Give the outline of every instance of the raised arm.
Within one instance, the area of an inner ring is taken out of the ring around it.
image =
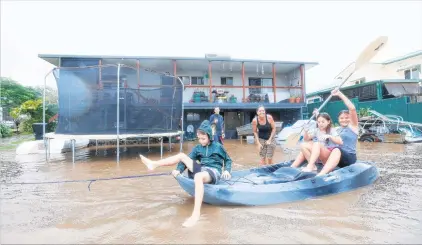
[[[348,109],[349,110],[350,122],[351,126],[355,128],[356,129],[358,129],[358,123],[359,125],[358,118],[358,117],[355,105],[340,91],[337,89],[335,89],[330,93],[334,96],[338,96],[344,103]]]

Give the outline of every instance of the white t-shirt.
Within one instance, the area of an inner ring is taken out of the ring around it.
[[[334,137],[338,136],[338,133],[336,129],[332,127],[329,133],[326,133],[319,130],[319,128],[316,128],[315,132],[314,130],[312,141],[314,142],[318,142],[322,143],[325,147],[330,147],[337,146],[331,139],[325,140],[324,140],[323,136],[328,134],[334,136]]]

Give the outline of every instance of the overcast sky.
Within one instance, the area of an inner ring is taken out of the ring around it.
[[[382,53],[373,60],[378,61],[422,49],[422,1],[340,1],[294,1],[255,1],[220,1],[206,2],[188,1],[182,2],[146,1],[2,1],[1,2],[1,76],[10,77],[27,85],[42,85],[45,74],[53,67],[37,57],[39,53],[60,54],[82,54],[152,56],[182,56],[203,57],[205,53],[217,52],[230,54],[234,58],[269,59],[307,61],[316,61],[321,64],[307,72],[307,91],[310,92],[332,82],[335,75],[356,58],[365,47],[378,36],[385,35],[389,37],[389,41]]]

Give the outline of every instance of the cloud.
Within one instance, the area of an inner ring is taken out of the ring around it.
[[[113,1],[56,1],[32,2],[14,1],[2,1],[1,6],[1,68],[2,76],[8,76],[29,85],[42,84],[45,75],[51,66],[36,56],[40,53],[70,54],[123,55],[138,55],[195,56],[202,57],[209,52],[227,53],[236,58],[246,58],[309,61],[317,61],[321,64],[309,71],[306,75],[308,93],[332,82],[335,75],[356,58],[366,45],[380,35],[388,35],[392,47],[388,54],[384,53],[382,59],[419,49],[422,42],[422,17],[420,13],[422,9],[422,2],[389,1],[313,2],[299,1],[295,2],[281,1],[256,2],[248,1],[179,2]]]

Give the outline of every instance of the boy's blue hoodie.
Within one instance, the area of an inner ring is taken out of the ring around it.
[[[203,146],[199,144],[195,146],[189,156],[193,161],[199,161],[202,166],[211,167],[217,169],[221,174],[224,165],[224,169],[231,173],[232,161],[226,151],[221,144],[212,140],[212,131],[210,122],[208,120],[204,120],[198,129],[204,132],[209,136],[210,142],[207,146]],[[178,163],[177,168],[181,173],[187,168],[182,162]]]

